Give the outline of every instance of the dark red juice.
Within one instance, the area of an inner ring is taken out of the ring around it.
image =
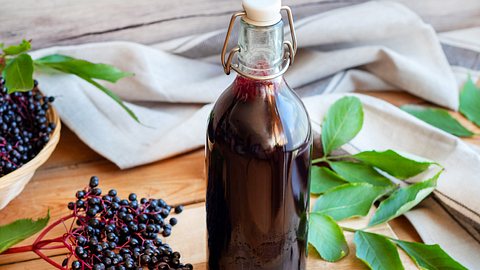
[[[213,108],[208,125],[206,151],[206,163],[208,183],[206,199],[209,259],[209,269],[246,270],[287,270],[305,269],[307,240],[307,218],[309,206],[309,171],[312,139],[309,119],[303,104],[281,77],[268,81],[257,81],[238,76],[234,83],[223,93]]]

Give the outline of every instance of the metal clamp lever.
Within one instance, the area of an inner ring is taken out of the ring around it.
[[[228,57],[226,55],[227,48],[233,27],[237,17],[245,16],[246,12],[244,11],[233,14],[230,21],[225,40],[222,50],[221,57],[221,62],[225,72],[228,76],[230,74],[232,69],[241,75],[255,80],[270,80],[279,76],[285,73],[289,66],[294,62],[294,58],[297,50],[297,43],[295,30],[294,26],[293,17],[291,9],[287,6],[284,6],[280,9],[286,11],[288,17],[291,36],[292,42],[288,41],[284,41],[284,44],[287,48],[287,52],[285,53],[284,62],[281,69],[278,73],[266,76],[259,76],[255,75],[247,74],[241,71],[238,64],[232,64],[233,57],[236,53],[240,52],[240,48],[236,46],[230,50]]]

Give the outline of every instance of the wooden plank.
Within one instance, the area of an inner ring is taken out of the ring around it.
[[[230,17],[233,12],[241,9],[241,1],[235,0],[224,1],[218,0],[204,0],[190,1],[186,0],[168,1],[159,1],[139,0],[134,2],[109,0],[100,1],[90,0],[80,1],[68,0],[51,2],[51,4],[41,3],[34,0],[27,0],[20,6],[13,2],[2,1],[2,13],[10,16],[0,16],[0,39],[4,42],[8,43],[27,38],[33,39],[35,48],[50,46],[54,44],[76,44],[94,41],[115,40],[126,40],[149,44],[191,34],[226,28]],[[319,3],[320,10],[328,9],[353,3],[364,2],[364,0],[356,0],[342,1],[336,4],[331,4],[329,0],[324,4],[318,0],[290,0],[284,2],[295,7],[310,5],[303,10],[312,11],[310,4]],[[18,18],[22,18],[22,23],[18,24]]]
[[[33,48],[40,48],[56,45],[75,44],[98,41],[115,40],[127,40],[147,44],[151,44],[186,35],[226,28],[231,14],[240,9],[240,0],[201,0],[153,1],[147,0],[127,1],[105,0],[99,1],[91,0],[77,1],[73,0],[51,1],[24,0],[21,5],[14,1],[0,0],[2,7],[0,14],[0,40],[8,44],[18,42],[23,38],[34,39]],[[435,0],[397,0],[416,12],[427,22],[432,24],[438,32],[480,25],[480,2],[475,0],[445,0],[440,4]],[[339,1],[323,0],[285,0],[284,4],[292,6],[297,19],[310,15],[345,6],[364,2],[367,0],[343,0]]]
[[[164,240],[182,254],[183,261],[191,263],[195,265],[197,269],[206,269],[206,235],[205,212],[204,203],[191,205],[181,214],[177,216],[179,221],[178,225],[174,227],[172,236]],[[346,269],[353,270],[366,268],[359,260],[355,258],[355,249],[352,243],[353,234],[349,233],[346,236],[349,243],[350,253],[347,257],[336,263],[329,263],[320,259],[312,250],[310,250],[307,269],[311,270],[328,269],[334,268],[337,269]],[[9,269],[9,270],[26,269],[46,270],[52,268],[45,262],[39,259],[12,264],[0,265],[0,270]],[[359,218],[357,219],[351,219],[342,223],[342,225],[354,228],[358,228],[365,227],[367,223],[367,218]],[[388,226],[384,224],[371,229],[372,232],[379,233],[394,237],[395,235]],[[416,269],[408,257],[402,254],[401,257],[406,269]],[[64,256],[56,256],[55,259],[60,262],[64,259]]]
[[[105,158],[98,154],[84,143],[80,141],[78,137],[67,127],[63,126],[61,132],[60,141],[52,155],[44,165],[39,170],[46,170],[59,167],[66,167],[71,168],[82,164],[102,161],[105,161]]]

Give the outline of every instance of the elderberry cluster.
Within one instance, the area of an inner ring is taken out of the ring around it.
[[[180,259],[180,253],[174,252],[168,244],[162,242],[160,235],[167,237],[171,235],[172,229],[177,223],[177,219],[169,216],[172,211],[179,215],[183,210],[183,206],[172,207],[163,200],[142,198],[138,200],[137,196],[134,192],[128,196],[128,200],[119,198],[116,190],[112,189],[102,196],[102,190],[98,187],[99,181],[98,177],[92,176],[87,189],[76,191],[76,201],[68,203],[68,208],[73,211],[77,227],[72,230],[69,236],[71,243],[72,258],[65,259],[63,266],[66,267],[70,263],[71,269],[76,270],[95,269],[93,270],[159,269],[163,270],[172,269],[193,270],[192,264],[181,264]]]
[[[5,80],[0,76],[0,177],[5,175],[17,169],[35,157],[43,148],[50,138],[49,136],[55,127],[55,124],[49,121],[47,117],[47,112],[50,107],[50,103],[54,101],[54,97],[45,97],[39,92],[37,81],[34,81],[34,87],[31,91],[23,92],[17,92],[8,94],[8,90],[5,86]]]

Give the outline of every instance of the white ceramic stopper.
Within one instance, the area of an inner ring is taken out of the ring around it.
[[[258,26],[265,26],[274,25],[282,19],[281,14],[281,0],[243,0],[242,3],[244,9],[247,15],[243,18],[247,23]]]

